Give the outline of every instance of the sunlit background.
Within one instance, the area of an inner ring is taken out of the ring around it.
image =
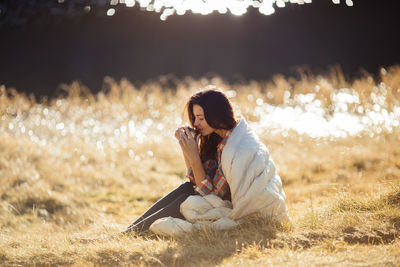
[[[139,144],[161,144],[174,141],[173,132],[176,127],[188,123],[183,113],[186,100],[192,92],[209,84],[219,85],[235,105],[239,116],[243,115],[260,136],[281,136],[285,138],[293,134],[324,140],[334,140],[354,136],[368,136],[372,139],[375,135],[390,134],[400,127],[400,84],[396,81],[400,76],[400,67],[391,67],[389,75],[383,67],[380,74],[382,80],[377,82],[370,75],[352,83],[346,83],[347,87],[340,87],[327,77],[320,76],[305,84],[300,80],[294,84],[279,76],[274,79],[275,83],[265,87],[260,83],[243,84],[230,86],[218,77],[196,81],[180,81],[177,92],[167,90],[164,96],[161,82],[155,82],[136,89],[127,80],[117,85],[113,80],[111,86],[119,89],[118,96],[113,102],[112,94],[106,98],[102,92],[97,95],[79,96],[81,88],[77,83],[68,89],[70,95],[78,97],[80,101],[87,101],[88,105],[76,105],[72,98],[59,98],[50,105],[34,104],[27,114],[15,106],[3,107],[0,126],[0,132],[6,136],[23,136],[44,147],[62,147],[62,143],[75,139],[88,144],[103,152],[105,147],[112,150],[119,148],[127,148],[132,141]],[[5,104],[9,101],[6,92],[6,88],[2,85],[0,99]],[[136,155],[132,148],[128,155],[139,160],[141,156],[153,156],[153,152],[143,155]],[[29,104],[22,97],[20,108]],[[100,103],[92,102],[95,98]],[[102,104],[103,98],[108,101]]]

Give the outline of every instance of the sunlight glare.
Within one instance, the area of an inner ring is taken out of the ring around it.
[[[149,4],[151,5],[149,5],[146,7],[146,11],[154,11],[155,10],[153,5]]]
[[[259,9],[260,13],[264,14],[265,15],[270,15],[274,13],[275,11],[275,9],[273,7],[273,1],[271,0],[267,0],[262,2],[260,7]]]
[[[84,12],[89,13],[91,11],[91,7],[88,5],[84,7]]]
[[[224,1],[210,0],[119,0],[119,4],[124,4],[128,7],[133,7],[137,1],[137,4],[143,9],[147,11],[153,11],[161,14],[160,19],[165,21],[170,16],[174,14],[183,15],[188,11],[190,11],[194,14],[209,15],[215,11],[221,14],[225,14],[229,10],[232,15],[240,16],[246,13],[248,8],[251,7],[258,9],[261,14],[268,15],[275,13],[275,6],[279,8],[283,8],[287,6],[286,3],[302,5],[312,3],[312,0],[228,0]],[[110,0],[110,5],[114,6],[118,4],[118,0]],[[346,6],[353,6],[353,0],[346,0]],[[112,16],[115,12],[110,9],[106,12],[108,16]],[[340,4],[340,0],[331,0],[335,4]]]
[[[135,4],[135,0],[123,0],[125,1],[124,2],[126,6],[127,7],[133,7]],[[120,3],[123,3],[122,1],[124,1],[122,0],[120,0]]]
[[[281,0],[277,0],[276,5],[281,8],[285,7],[285,2]]]
[[[93,106],[86,107],[86,102],[82,98],[82,105],[77,105],[68,98],[58,99],[50,105],[37,104],[31,107],[27,116],[11,105],[3,109],[0,122],[0,132],[5,136],[23,137],[43,147],[47,147],[51,153],[55,149],[59,149],[64,145],[84,143],[91,146],[98,152],[105,154],[111,153],[116,149],[129,153],[130,159],[156,157],[156,151],[133,153],[143,145],[163,143],[174,138],[173,134],[176,127],[188,123],[185,117],[182,118],[182,104],[175,100],[163,102],[154,97],[144,98],[138,90],[137,96],[129,97],[129,105],[111,101],[103,108],[97,109]],[[400,126],[400,108],[393,96],[398,89],[392,89],[391,85],[382,81],[376,84],[364,83],[372,85],[372,92],[364,92],[350,87],[325,90],[333,86],[323,79],[316,84],[312,85],[307,93],[294,92],[287,88],[281,88],[278,95],[274,90],[249,90],[244,92],[236,86],[225,92],[232,102],[249,122],[259,135],[279,135],[286,137],[294,134],[307,135],[313,138],[325,138],[332,139],[367,134],[371,137],[396,132]],[[82,155],[82,162],[86,164],[91,157],[82,151],[77,154],[78,159]],[[176,100],[183,100],[182,95],[177,93]],[[156,97],[165,97],[161,92]],[[136,105],[137,109],[132,110]]]
[[[113,16],[115,13],[115,9],[113,8],[111,8],[107,10],[107,16]]]

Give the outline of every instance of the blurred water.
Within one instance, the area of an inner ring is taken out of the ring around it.
[[[357,93],[346,88],[344,88],[331,95],[332,104],[335,108],[331,114],[327,114],[327,110],[321,107],[321,101],[315,98],[315,94],[302,94],[296,95],[291,105],[274,106],[266,103],[259,105],[255,108],[254,115],[258,116],[260,120],[252,124],[258,133],[268,132],[281,133],[287,136],[289,130],[293,130],[299,134],[306,134],[314,138],[329,137],[345,137],[359,134],[363,132],[367,132],[372,135],[383,132],[391,133],[393,129],[399,126],[400,118],[400,107],[395,107],[389,112],[385,107],[385,99],[380,98],[376,98],[373,105],[369,107],[365,107],[358,105],[354,112],[349,111],[361,102]]]
[[[14,107],[8,107],[0,119],[0,135],[23,136],[43,146],[56,145],[56,147],[77,140],[91,144],[101,152],[106,148],[128,147],[133,142],[138,144],[151,143],[159,143],[172,138],[175,128],[182,124],[182,107],[177,105],[170,105],[157,108],[163,108],[165,114],[152,105],[147,107],[149,115],[128,112],[126,106],[116,103],[112,104],[108,110],[95,109],[91,106],[85,107],[69,103],[64,99],[60,99],[52,106],[34,105],[27,113],[18,113]],[[341,138],[366,133],[372,136],[383,133],[390,133],[400,125],[400,107],[393,107],[388,111],[385,96],[371,93],[372,104],[364,106],[360,105],[360,98],[356,92],[346,88],[342,88],[331,95],[331,110],[322,107],[321,101],[317,99],[315,94],[298,94],[291,98],[289,92],[285,92],[285,103],[281,105],[273,105],[266,102],[267,97],[255,99],[251,94],[247,96],[249,103],[241,110],[244,115],[251,114],[250,124],[259,135],[270,134],[286,136],[293,132],[301,135],[305,134],[315,138]],[[239,92],[232,90],[225,92],[234,103]],[[129,153],[132,158],[137,156],[132,149]]]

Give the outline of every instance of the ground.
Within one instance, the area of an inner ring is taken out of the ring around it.
[[[153,203],[184,180],[185,169],[179,146],[173,137],[174,128],[187,121],[182,116],[186,99],[192,92],[210,83],[221,87],[230,97],[235,106],[253,125],[262,124],[269,107],[301,106],[296,100],[310,93],[327,112],[324,116],[328,121],[337,111],[332,95],[346,88],[358,94],[359,102],[347,103],[346,113],[367,116],[370,110],[393,115],[400,99],[400,68],[395,66],[381,72],[379,80],[367,75],[352,81],[345,81],[342,74],[336,70],[325,76],[300,75],[297,79],[277,76],[270,82],[251,82],[244,84],[229,84],[218,77],[196,80],[188,78],[179,82],[176,88],[167,88],[163,79],[136,87],[125,80],[118,82],[106,79],[107,90],[94,95],[78,83],[72,83],[59,98],[38,101],[10,88],[0,88],[0,265],[160,265],[165,266],[254,265],[301,266],[305,265],[326,266],[400,266],[400,139],[397,116],[392,118],[393,126],[374,124],[356,134],[314,136],[291,129],[282,130],[263,128],[256,129],[260,138],[266,145],[278,168],[286,194],[291,223],[278,225],[265,218],[255,215],[247,218],[243,224],[233,230],[222,231],[206,228],[178,238],[169,238],[148,233],[111,239],[101,239],[122,230]],[[81,242],[86,238],[101,238],[94,242]]]

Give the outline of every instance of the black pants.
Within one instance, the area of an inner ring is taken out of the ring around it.
[[[165,196],[159,200],[148,210],[143,214],[122,233],[127,233],[131,231],[138,232],[144,231],[148,230],[151,224],[158,219],[161,218],[170,216],[176,218],[185,219],[183,215],[180,212],[180,205],[187,197],[191,195],[195,195],[195,192],[193,188],[193,183],[189,182],[185,182]]]

